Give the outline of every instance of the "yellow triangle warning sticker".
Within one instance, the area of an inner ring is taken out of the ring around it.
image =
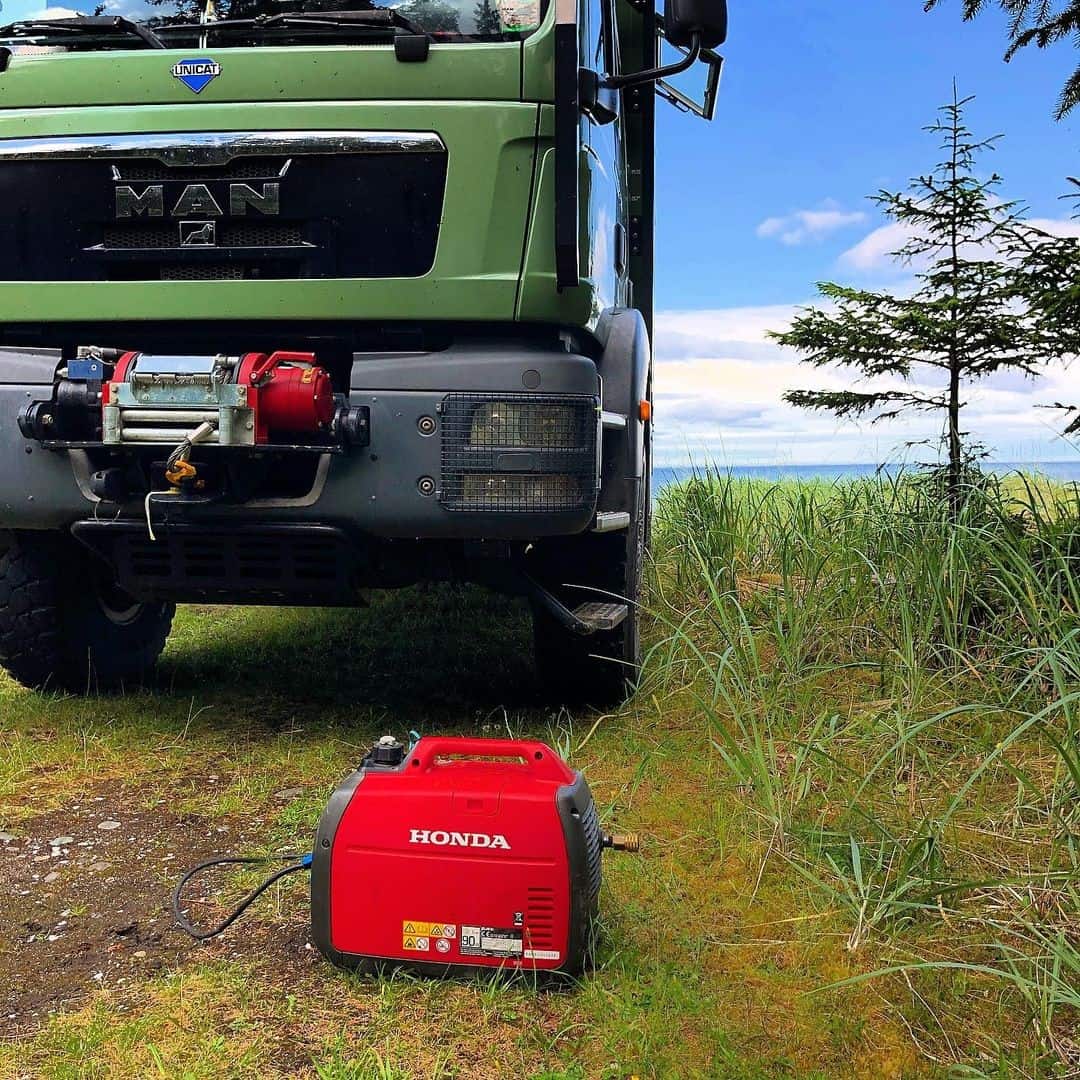
[[[416,928],[412,922],[404,922],[402,930],[403,934],[416,934]]]
[[[437,924],[432,924],[430,930],[430,936],[438,937],[442,935],[442,929],[441,925]]]
[[[417,946],[415,937],[407,936],[403,940],[403,948],[407,950],[415,950]]]

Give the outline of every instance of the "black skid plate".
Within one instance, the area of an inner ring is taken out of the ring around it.
[[[110,565],[119,585],[137,599],[197,603],[256,603],[289,605],[306,604],[352,606],[362,603],[355,584],[361,557],[360,548],[345,531],[329,525],[281,524],[240,527],[226,523],[154,522],[152,540],[145,522],[84,520],[71,527],[74,536]]]

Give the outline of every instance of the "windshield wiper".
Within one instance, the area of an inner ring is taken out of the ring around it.
[[[0,38],[12,40],[24,37],[47,38],[56,35],[67,38],[72,37],[122,34],[140,39],[150,48],[165,49],[166,45],[151,29],[144,25],[121,16],[76,16],[71,18],[53,19],[21,20],[0,28]]]
[[[399,31],[409,34],[427,37],[427,31],[395,10],[384,8],[315,12],[294,11],[242,19],[211,20],[204,23],[174,24],[160,28],[162,32],[198,32],[212,37],[222,33],[234,33],[241,35],[286,32],[293,30],[329,30],[341,33],[367,33],[396,35]]]

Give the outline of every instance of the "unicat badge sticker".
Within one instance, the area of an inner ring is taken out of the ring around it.
[[[208,57],[178,61],[171,69],[172,75],[196,94],[200,93],[204,87],[221,73],[221,65]]]
[[[510,32],[531,30],[536,28],[540,21],[540,5],[539,0],[496,0],[496,5],[502,29]]]

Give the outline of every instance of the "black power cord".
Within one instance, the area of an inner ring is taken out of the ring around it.
[[[185,873],[173,891],[171,903],[172,914],[177,925],[192,938],[202,941],[219,935],[241,916],[256,899],[276,882],[293,873],[311,868],[312,855],[292,855],[216,858],[200,863]],[[181,910],[182,894],[185,887],[196,876],[207,869],[227,865],[246,865],[261,864],[277,860],[289,860],[300,859],[273,873],[242,900],[223,922],[211,929],[201,930],[186,918]]]

